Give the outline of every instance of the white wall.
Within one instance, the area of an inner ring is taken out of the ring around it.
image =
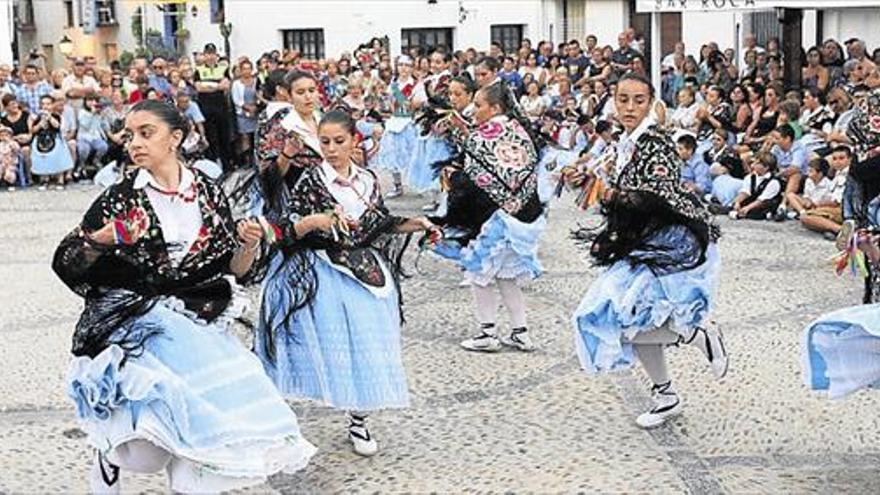
[[[626,2],[619,0],[586,0],[585,24],[585,33],[596,35],[601,46],[610,45],[616,49],[618,35],[628,27],[628,12]]]
[[[333,58],[345,51],[349,51],[373,37],[389,36],[392,53],[400,53],[401,28],[453,28],[454,49],[474,48],[486,51],[490,42],[490,24],[525,24],[524,35],[535,40],[547,36],[541,22],[545,14],[541,1],[505,0],[464,1],[463,5],[468,12],[466,21],[459,23],[459,2],[455,0],[439,0],[437,4],[428,4],[426,0],[345,1],[276,0],[226,0],[226,20],[234,25],[230,40],[234,54],[256,55],[282,46],[282,30],[291,29],[324,28],[325,54]],[[205,26],[199,23],[198,31],[192,32],[199,43],[220,38],[216,25]]]
[[[698,58],[700,46],[714,40],[722,50],[739,46],[746,29],[742,13],[728,12],[689,12],[682,15],[682,37],[688,53]],[[805,10],[802,25],[802,43],[805,49],[809,48],[815,44],[817,20],[816,10]],[[737,40],[736,24],[741,24],[740,40]]]
[[[826,39],[833,38],[841,42],[854,37],[860,38],[865,40],[870,51],[880,46],[880,32],[877,28],[880,23],[880,8],[854,8],[850,9],[830,9],[824,13],[823,34]]]

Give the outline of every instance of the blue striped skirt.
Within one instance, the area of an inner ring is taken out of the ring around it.
[[[340,409],[363,411],[408,407],[409,393],[401,356],[400,331],[400,315],[397,291],[391,281],[389,271],[383,267],[388,285],[382,290],[368,289],[349,274],[344,273],[318,254],[311,252],[317,283],[317,292],[311,303],[295,312],[290,318],[286,318],[293,297],[290,285],[292,265],[279,254],[272,261],[262,292],[263,313],[269,316],[262,319],[256,334],[255,349],[269,375],[284,395],[315,400]],[[267,331],[274,331],[275,354],[270,357],[265,349]]]
[[[418,192],[425,192],[431,190],[439,190],[439,179],[432,165],[445,160],[452,158],[454,152],[444,139],[431,135],[426,137],[419,137],[408,167],[407,181],[410,186]]]
[[[244,299],[238,296],[223,315],[210,324],[198,320],[184,309],[181,301],[169,298],[160,302],[146,314],[127,324],[139,328],[160,327],[164,332],[147,340],[142,355],[130,355],[123,364],[124,352],[119,346],[111,345],[94,358],[76,357],[71,362],[67,378],[67,392],[76,405],[77,417],[95,448],[111,456],[114,449],[131,440],[146,440],[172,454],[170,467],[171,487],[175,492],[190,493],[224,491],[261,483],[274,473],[296,471],[305,467],[317,449],[301,436],[296,417],[264,372],[260,363],[227,328],[232,319],[243,311]]]
[[[418,145],[419,138],[417,126],[411,118],[399,117],[392,117],[387,123],[386,128],[380,141],[380,147],[376,159],[378,166],[383,169],[398,172],[406,171]]]
[[[495,279],[534,279],[539,277],[543,270],[537,255],[539,240],[547,222],[545,214],[531,223],[523,223],[499,208],[482,226],[479,235],[463,247],[453,243],[442,242],[432,248],[432,252],[442,257],[456,261],[465,270],[465,279],[478,286],[487,286],[494,283]]]
[[[880,387],[880,304],[854,306],[838,310],[824,315],[806,327],[803,342],[803,358],[804,380],[807,386],[814,390],[827,391],[829,398],[840,398],[863,388],[871,387],[875,388]]]

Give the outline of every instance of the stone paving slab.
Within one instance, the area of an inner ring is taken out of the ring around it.
[[[488,355],[464,353],[457,344],[475,330],[469,290],[457,287],[462,275],[448,263],[425,254],[414,269],[415,253],[406,258],[413,277],[403,282],[408,324],[403,331],[403,351],[412,393],[412,408],[376,414],[373,430],[383,449],[374,459],[357,458],[346,441],[344,414],[313,403],[292,402],[305,435],[321,449],[307,469],[294,475],[281,475],[246,493],[428,492],[736,493],[880,493],[880,395],[867,391],[835,403],[807,391],[801,380],[800,343],[804,325],[823,312],[859,301],[859,281],[834,275],[827,260],[833,253],[833,245],[791,223],[734,222],[721,218],[723,271],[714,319],[723,327],[733,358],[730,376],[714,383],[699,352],[686,348],[670,350],[670,369],[686,404],[685,414],[666,427],[646,432],[634,427],[633,418],[648,404],[647,382],[640,370],[598,377],[583,374],[574,356],[570,314],[599,270],[589,265],[585,252],[568,238],[578,224],[598,222],[576,211],[565,198],[552,209],[550,225],[541,243],[546,276],[526,286],[530,324],[540,349],[529,355],[510,352]],[[76,186],[62,193],[29,191],[0,194],[0,240],[5,256],[0,259],[0,336],[5,338],[0,350],[0,493],[84,493],[90,453],[63,389],[70,337],[82,303],[51,273],[50,258],[57,243],[74,225],[98,190]],[[125,475],[125,493],[165,493],[165,479],[159,475]],[[424,200],[411,196],[388,202],[393,210],[413,214]]]

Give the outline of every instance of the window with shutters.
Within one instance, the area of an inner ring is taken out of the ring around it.
[[[324,33],[323,29],[298,29],[294,30],[286,30],[282,31],[284,48],[298,51],[303,59],[314,60],[324,59],[325,55],[325,50]]]
[[[506,54],[515,54],[519,48],[523,38],[523,25],[493,25],[491,28],[491,42],[496,42],[501,44]]]
[[[407,53],[410,48],[416,47],[420,47],[423,53],[427,54],[437,48],[444,48],[450,51],[453,49],[453,28],[417,28],[415,29],[402,29],[401,34],[401,47],[403,52]]]

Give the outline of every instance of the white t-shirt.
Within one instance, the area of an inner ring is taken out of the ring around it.
[[[830,200],[831,198],[832,181],[828,177],[823,177],[818,184],[813,182],[813,180],[808,178],[805,182],[804,187],[804,197],[816,204]]]
[[[830,200],[840,204],[843,202],[843,195],[845,190],[848,171],[848,167],[837,172],[834,178],[831,182],[830,193]]]

